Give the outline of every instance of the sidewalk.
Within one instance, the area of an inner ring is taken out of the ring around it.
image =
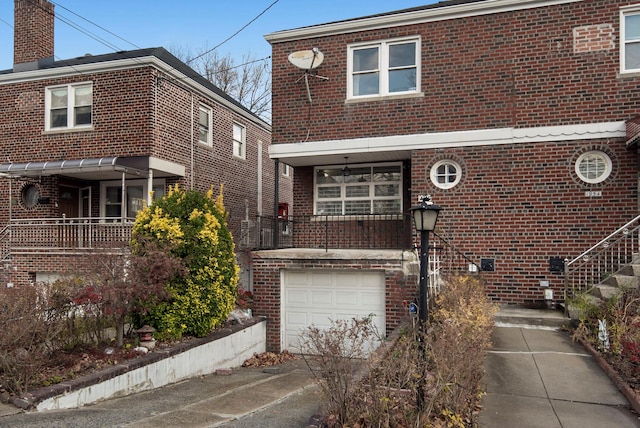
[[[630,404],[583,346],[573,342],[567,333],[559,331],[553,322],[535,321],[536,326],[509,322],[514,320],[503,317],[508,323],[498,323],[493,335],[493,346],[489,353],[485,364],[486,370],[485,380],[487,393],[482,402],[483,407],[479,419],[479,426],[487,428],[509,427],[528,428],[561,428],[640,427],[640,419],[630,409]]]

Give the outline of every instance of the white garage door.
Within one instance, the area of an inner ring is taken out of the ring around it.
[[[289,270],[282,273],[282,324],[281,328],[282,348],[294,352],[300,351],[297,344],[302,331],[311,325],[321,328],[330,327],[330,320],[362,318],[374,313],[373,322],[381,335],[385,335],[385,285],[384,272],[337,270]]]

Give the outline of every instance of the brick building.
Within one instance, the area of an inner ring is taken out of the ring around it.
[[[265,36],[272,46],[273,78],[271,157],[295,167],[294,200],[297,215],[284,227],[292,249],[255,252],[254,275],[258,314],[270,316],[269,344],[273,349],[291,347],[296,333],[307,324],[323,324],[327,319],[375,313],[379,327],[389,332],[408,314],[404,302],[416,295],[415,255],[410,249],[417,242],[406,214],[419,195],[430,194],[442,208],[430,254],[431,270],[439,269],[447,248],[461,258],[464,269],[482,272],[488,295],[498,303],[538,306],[563,300],[563,264],[638,216],[638,187],[637,118],[640,102],[640,2],[617,0],[451,0],[415,8],[271,33]]]
[[[279,198],[275,198],[274,175],[276,164],[268,158],[268,148],[271,142],[270,125],[199,75],[162,47],[67,59],[54,59],[54,6],[46,0],[15,0],[14,68],[0,72],[0,139],[3,149],[0,161],[0,257],[3,261],[2,280],[10,285],[42,280],[83,269],[82,255],[118,241],[126,242],[137,211],[154,196],[159,197],[173,184],[204,191],[224,185],[225,204],[230,214],[229,224],[239,249],[257,244],[250,231],[260,214],[274,215],[278,202],[291,203],[291,180],[280,165]],[[245,286],[249,286],[249,275],[244,275]]]

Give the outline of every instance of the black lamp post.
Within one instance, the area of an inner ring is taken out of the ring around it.
[[[427,292],[429,279],[428,266],[429,238],[429,233],[435,229],[439,213],[442,207],[433,204],[430,194],[425,196],[419,196],[419,205],[410,208],[413,217],[416,230],[420,232],[420,267],[419,290],[419,307],[418,311],[419,321],[420,341],[419,345],[423,362],[426,360],[426,349],[424,343],[426,337],[428,312],[428,294]],[[424,377],[423,375],[418,388],[417,406],[420,411],[424,408]]]

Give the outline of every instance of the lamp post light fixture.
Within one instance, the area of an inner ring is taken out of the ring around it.
[[[437,221],[439,213],[443,207],[434,204],[430,195],[422,196],[418,197],[419,204],[410,208],[414,221],[416,231],[420,232],[420,267],[419,290],[419,307],[418,312],[420,339],[419,347],[423,363],[426,361],[426,350],[424,342],[426,338],[428,313],[428,292],[429,280],[428,263],[429,241],[429,233],[434,231]],[[424,372],[422,378],[419,384],[417,400],[417,405],[420,412],[424,407]]]

